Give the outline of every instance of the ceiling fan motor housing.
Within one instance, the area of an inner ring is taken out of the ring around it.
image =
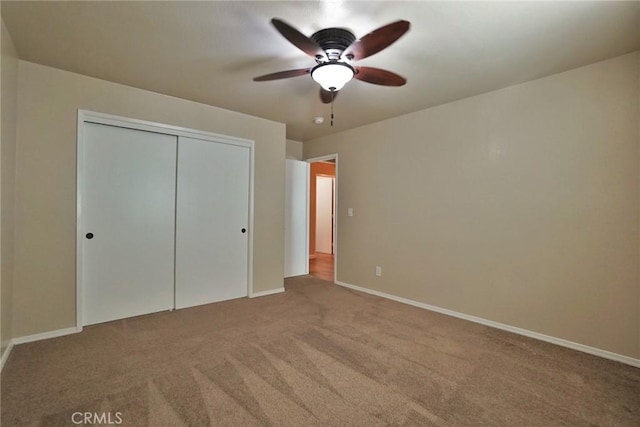
[[[356,39],[355,35],[346,29],[338,28],[326,28],[328,29],[323,29],[313,34],[310,38],[318,44],[326,53],[329,60],[338,60],[342,54]]]

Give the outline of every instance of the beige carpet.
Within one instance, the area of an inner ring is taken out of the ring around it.
[[[308,276],[287,280],[285,293],[256,299],[243,299],[86,327],[82,333],[15,347],[2,373],[1,426],[39,425],[44,426],[72,425],[73,412],[110,413],[113,422],[118,412],[124,426],[193,426],[222,425],[311,426],[445,425],[540,426],[569,425],[640,426],[640,369],[343,288]]]

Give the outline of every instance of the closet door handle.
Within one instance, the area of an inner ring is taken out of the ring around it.
[[[94,236],[94,234],[92,233],[87,233],[86,236],[87,239],[92,239]]]
[[[242,228],[241,231],[243,234],[246,233],[246,228]]]

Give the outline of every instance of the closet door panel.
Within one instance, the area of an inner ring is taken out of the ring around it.
[[[155,133],[90,123],[86,123],[82,162],[81,215],[82,245],[83,317],[85,325],[109,321],[173,308],[174,280],[174,249],[175,193],[177,137]]]
[[[248,292],[248,222],[250,155],[250,148],[183,137],[179,137],[178,147],[177,199],[176,210],[176,276],[175,301],[176,309],[246,296]]]

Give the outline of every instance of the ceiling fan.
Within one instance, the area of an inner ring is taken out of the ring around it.
[[[304,52],[314,58],[316,65],[310,68],[306,68],[282,71],[255,77],[254,81],[267,81],[294,77],[310,74],[313,80],[320,84],[320,97],[323,103],[331,103],[341,88],[353,78],[369,83],[386,86],[401,86],[406,83],[406,79],[399,75],[386,70],[377,68],[351,65],[351,62],[363,59],[381,51],[393,43],[409,30],[410,23],[402,19],[379,28],[359,39],[351,32],[342,28],[328,28],[317,31],[309,38],[290,25],[279,19],[274,18],[270,21],[278,31],[290,42]]]

